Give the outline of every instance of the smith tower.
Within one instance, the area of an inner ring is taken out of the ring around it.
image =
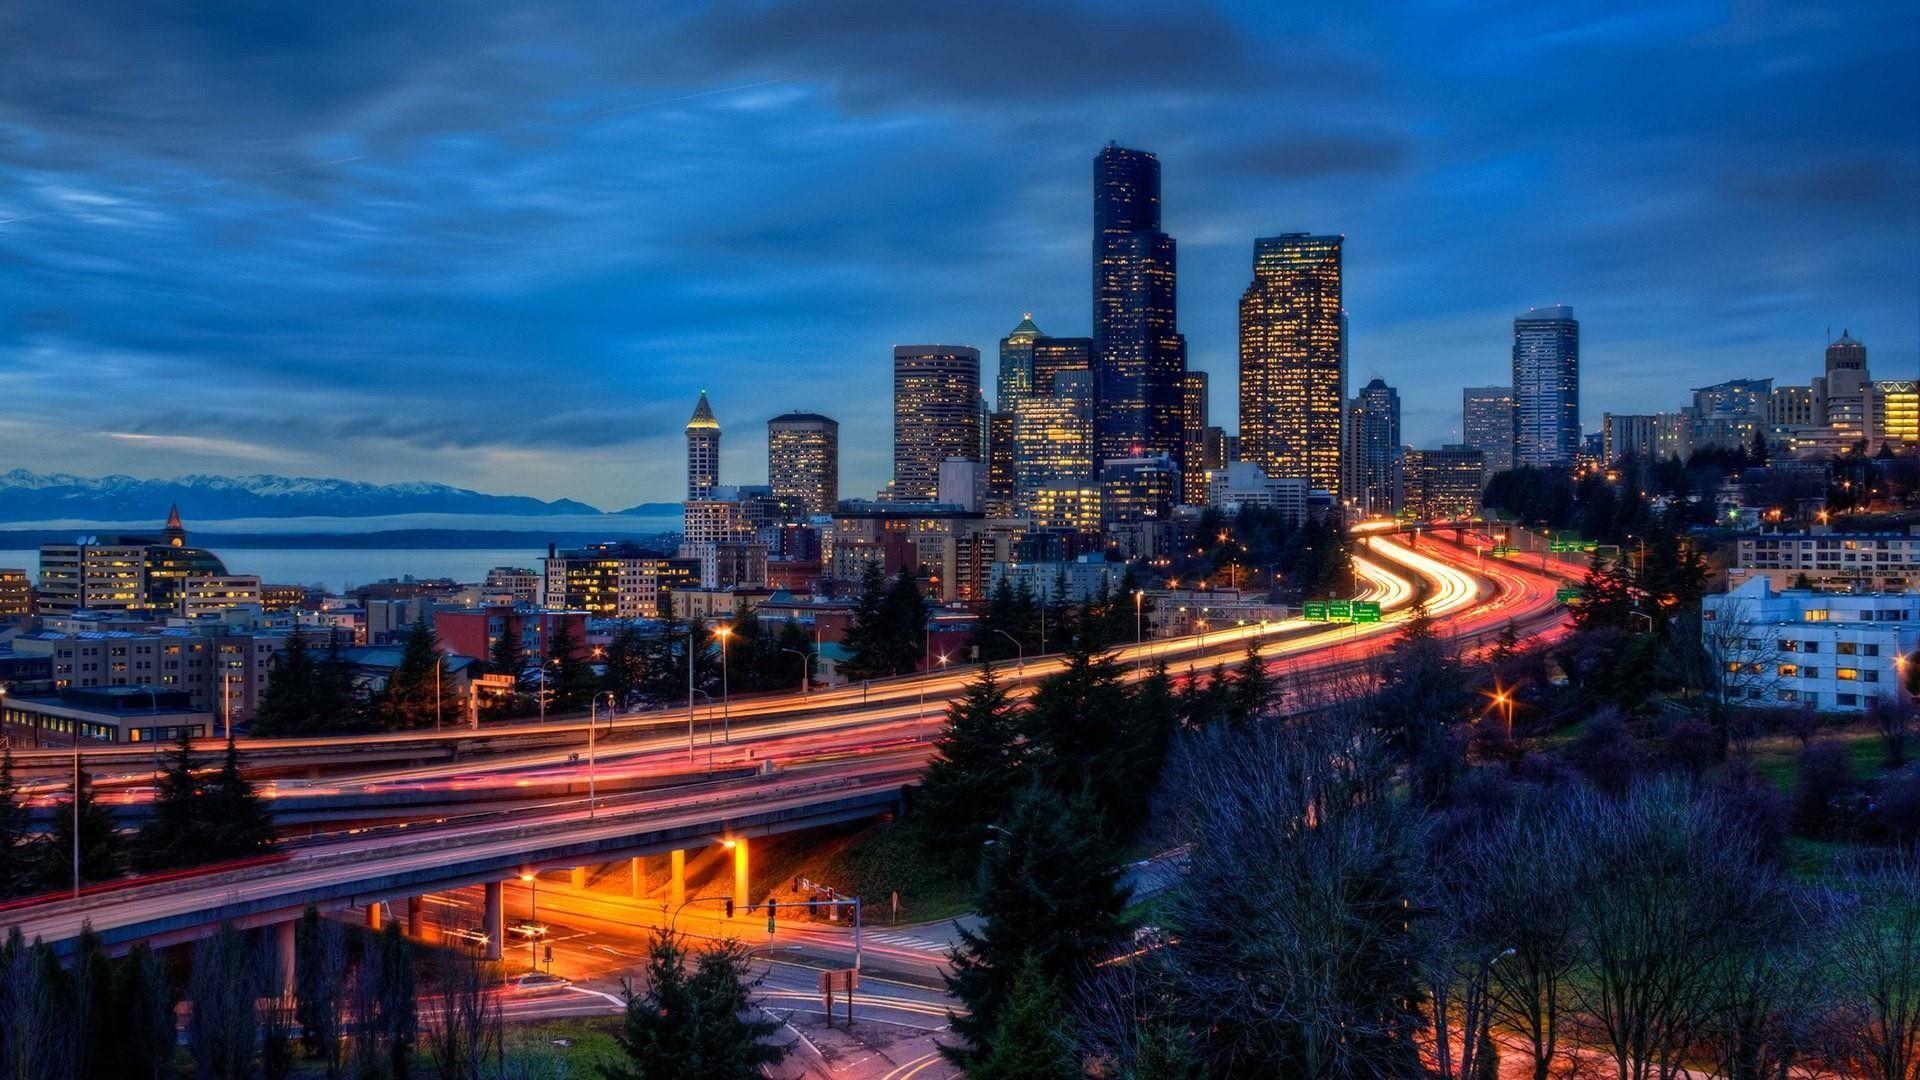
[[[1095,359],[1096,455],[1103,460],[1160,455],[1183,457],[1185,343],[1176,326],[1176,253],[1174,240],[1161,230],[1159,164],[1155,154],[1108,145],[1096,158],[1094,168],[1093,297],[1093,347]]]
[[[1345,331],[1342,310],[1342,237],[1292,233],[1255,240],[1252,281],[1240,301],[1240,458],[1254,463],[1271,477],[1301,477],[1328,491],[1341,492],[1346,369]]]
[[[687,500],[709,500],[719,483],[719,459],[721,430],[704,390],[685,429],[687,444]]]

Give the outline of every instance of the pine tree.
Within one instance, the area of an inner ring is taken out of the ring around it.
[[[852,654],[840,667],[848,678],[858,681],[913,673],[920,664],[929,610],[916,579],[904,569],[889,586],[876,565],[869,563],[863,578],[863,589],[842,645]]]
[[[90,774],[83,771],[78,775],[78,823],[80,879],[83,884],[110,880],[120,875],[123,847],[110,814],[95,800]],[[51,891],[72,885],[74,840],[74,795],[56,808],[51,828],[40,846],[41,886]]]
[[[991,1051],[966,1071],[970,1080],[1074,1080],[1084,1075],[1074,1050],[1072,1021],[1057,980],[1048,976],[1030,956],[1015,975],[1006,1005],[991,1039]]]
[[[1510,618],[1501,631],[1489,653],[1489,659],[1496,665],[1501,665],[1509,662],[1518,654],[1520,641],[1516,623]]]
[[[951,951],[947,990],[967,1007],[967,1015],[949,1013],[950,1024],[966,1045],[944,1050],[957,1065],[971,1066],[990,1059],[995,1050],[994,1036],[1012,1001],[1015,983],[1030,964],[1038,976],[1055,982],[1068,1012],[1077,997],[1077,981],[1087,964],[1107,954],[1124,934],[1121,912],[1127,900],[1116,858],[1092,804],[1083,795],[1068,799],[1038,786],[1025,789],[1018,797],[983,859],[975,908],[985,921],[978,931],[960,929],[960,943]]]
[[[205,784],[204,816],[204,832],[209,841],[207,860],[241,858],[264,851],[273,843],[274,837],[271,814],[253,786],[242,774],[237,748],[233,739],[229,737],[220,770]]]
[[[116,967],[114,978],[113,1050],[114,1076],[135,1080],[156,1080],[171,1075],[176,1041],[176,1030],[171,991],[165,966],[144,941],[135,945]]]
[[[548,711],[568,711],[585,709],[598,687],[598,680],[587,661],[581,656],[582,646],[573,629],[572,621],[563,617],[556,623],[548,645],[546,656],[549,698]]]
[[[761,1066],[780,1062],[786,1051],[765,1041],[780,1026],[778,1022],[755,1015],[750,993],[755,981],[749,973],[750,958],[744,946],[728,941],[702,953],[688,971],[688,955],[681,939],[665,931],[656,931],[648,947],[646,990],[628,994],[622,1034],[617,1038],[626,1060],[601,1067],[602,1075],[612,1080],[663,1080],[670,1077],[692,1080],[744,1080],[761,1075]]]
[[[403,730],[430,727],[444,720],[458,721],[462,714],[462,706],[444,669],[444,660],[432,624],[424,617],[414,625],[405,642],[400,660],[393,670],[377,707],[383,726],[389,730]]]
[[[320,704],[318,679],[319,673],[304,633],[296,631],[288,637],[285,646],[271,663],[269,679],[252,723],[252,731],[257,735],[276,736],[308,734],[324,729],[324,719],[317,711]]]
[[[367,711],[356,692],[352,670],[343,653],[340,637],[330,632],[327,652],[316,672],[314,714],[318,723],[317,732],[336,733],[355,730],[367,726]]]
[[[1275,704],[1279,695],[1278,680],[1269,673],[1260,657],[1257,642],[1250,640],[1242,662],[1237,668],[1228,693],[1228,718],[1231,723],[1244,725],[1264,719]]]
[[[783,624],[779,635],[775,642],[775,657],[785,674],[768,685],[767,689],[784,690],[801,688],[803,679],[811,679],[815,664],[813,643],[798,621],[790,617]],[[796,657],[795,652],[804,655]]]
[[[526,653],[522,643],[522,622],[520,616],[510,615],[502,620],[502,630],[490,645],[489,654],[489,667],[492,673],[512,676],[517,679],[524,671],[526,666]]]
[[[190,865],[202,859],[207,839],[203,834],[204,815],[200,804],[200,784],[194,772],[194,762],[189,731],[182,725],[177,741],[168,754],[148,816],[133,841],[131,859],[135,869],[142,872],[152,872]]]
[[[0,738],[0,899],[26,890],[31,873],[27,836],[27,816],[25,808],[19,801],[10,744]]]
[[[1122,721],[1131,706],[1118,661],[1083,638],[1066,655],[1064,669],[1047,677],[1037,686],[1024,716],[1029,758],[1042,782],[1065,795],[1090,787],[1099,811],[1130,819],[1129,807],[1147,793],[1123,789],[1127,744]]]
[[[991,838],[989,826],[1006,812],[1023,781],[1018,710],[989,661],[969,684],[962,698],[948,706],[946,728],[935,746],[936,754],[927,766],[915,800],[915,816],[925,848],[948,861],[958,873],[970,873],[985,842]]]
[[[607,646],[604,668],[604,685],[614,696],[614,700],[621,706],[627,705],[646,683],[647,643],[636,626],[627,623],[615,631]]]

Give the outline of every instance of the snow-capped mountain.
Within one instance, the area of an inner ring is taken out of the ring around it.
[[[0,522],[68,520],[131,521],[165,518],[168,507],[176,502],[197,519],[304,517],[351,517],[430,513],[520,515],[597,514],[599,509],[571,500],[546,501],[527,496],[493,495],[426,481],[380,485],[345,480],[271,475],[224,476],[197,474],[164,479],[144,479],[123,475],[96,477],[38,473],[17,469],[0,474]]]

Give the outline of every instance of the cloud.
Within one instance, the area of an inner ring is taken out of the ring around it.
[[[1292,180],[1352,175],[1388,177],[1404,172],[1412,153],[1411,139],[1395,132],[1289,132],[1243,143],[1236,142],[1221,156],[1223,164],[1243,174]]]

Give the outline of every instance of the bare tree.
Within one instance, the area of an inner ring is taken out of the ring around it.
[[[497,987],[501,978],[500,964],[482,961],[473,949],[455,949],[443,955],[426,997],[426,1007],[422,1022],[425,1041],[439,1076],[448,1080],[478,1080],[498,1071],[504,1056],[504,1024]]]
[[[1920,1075],[1920,859],[1905,853],[1850,872],[1844,880],[1847,892],[1830,943],[1828,970],[1833,974],[1835,1007],[1828,1018],[1836,1056],[1854,1075],[1881,1080],[1911,1080]]]
[[[37,940],[29,947],[15,927],[0,952],[0,1025],[0,1075],[13,1080],[51,1080],[71,1072],[66,1009],[59,992],[59,969],[46,945]]]
[[[211,936],[194,945],[189,991],[192,1004],[188,1035],[197,1076],[220,1080],[244,1080],[252,1074],[257,1034],[256,1000],[259,994],[258,973],[244,933],[225,923]]]
[[[1527,1046],[1536,1080],[1546,1080],[1561,1055],[1562,1028],[1569,995],[1568,980],[1580,956],[1573,890],[1580,865],[1580,836],[1568,833],[1565,819],[1543,801],[1518,806],[1502,827],[1480,835],[1464,856],[1481,880],[1484,899],[1477,939],[1488,960],[1488,988],[1494,1017],[1500,1025],[1519,1034]]]
[[[339,924],[324,918],[311,907],[296,928],[296,1017],[307,1052],[321,1059],[328,1080],[338,1080],[344,1074],[344,1046],[348,997],[352,975],[345,930]]]

